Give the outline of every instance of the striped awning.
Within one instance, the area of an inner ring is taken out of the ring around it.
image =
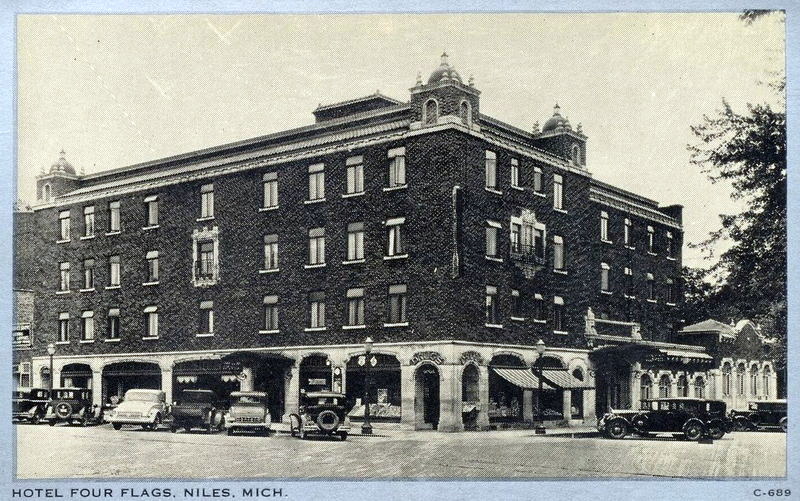
[[[667,357],[674,358],[693,360],[698,360],[707,361],[713,360],[713,357],[706,353],[700,352],[679,350],[665,349],[659,350],[667,356]]]
[[[561,389],[589,389],[594,388],[594,385],[587,381],[581,381],[566,370],[554,369],[543,369],[542,373],[544,380]]]
[[[539,389],[539,380],[534,374],[531,369],[525,368],[496,368],[492,367],[492,369],[496,374],[512,384],[524,389]],[[542,389],[555,389],[542,379]]]

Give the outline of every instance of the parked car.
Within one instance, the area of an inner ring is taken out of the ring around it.
[[[643,400],[641,410],[611,410],[598,421],[598,430],[605,436],[616,439],[621,439],[631,432],[642,436],[661,433],[683,434],[687,439],[695,441],[707,437],[714,439],[722,438],[731,428],[731,424],[725,415],[725,403],[720,401],[684,397],[664,398]]]
[[[169,418],[169,410],[165,398],[165,392],[153,389],[130,389],[125,394],[121,402],[110,412],[107,421],[111,423],[115,430],[120,430],[123,425],[139,425],[146,430],[156,430],[160,424]]]
[[[12,406],[12,422],[28,422],[32,424],[38,424],[46,414],[50,393],[48,389],[34,388],[26,388],[13,391]]]
[[[335,392],[321,391],[317,392],[301,393],[301,403],[298,414],[290,414],[290,430],[292,435],[304,439],[311,435],[337,435],[345,441],[351,428],[350,420],[347,414],[347,395]]]
[[[237,431],[242,431],[246,430],[260,432],[265,435],[268,435],[271,427],[271,416],[268,406],[268,397],[266,393],[253,391],[242,391],[238,392],[232,392],[230,396],[231,402],[226,423],[227,431],[228,435],[232,435]]]
[[[62,421],[71,424],[77,424],[84,426],[91,424],[99,423],[101,419],[100,412],[92,403],[92,390],[81,388],[54,388],[50,393],[50,400],[44,419],[52,426]]]
[[[214,391],[205,389],[192,389],[181,392],[180,398],[171,405],[170,412],[173,420],[170,428],[173,433],[183,427],[187,432],[194,428],[202,428],[208,432],[223,430],[225,420],[224,416],[225,410],[218,397]]]
[[[743,431],[765,429],[779,429],[786,433],[788,428],[787,403],[785,399],[774,400],[754,401],[748,403],[748,410],[744,411],[739,411],[735,410],[731,411],[731,417],[733,420],[737,431]]]

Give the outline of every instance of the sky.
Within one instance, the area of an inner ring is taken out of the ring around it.
[[[481,93],[481,112],[526,130],[549,119],[556,101],[574,126],[580,122],[588,139],[587,167],[596,178],[657,200],[661,205],[684,204],[685,242],[699,242],[719,227],[719,214],[740,211],[727,183],[712,184],[689,160],[688,143],[697,143],[689,128],[721,107],[723,97],[736,109],[744,111],[746,103],[775,102],[777,97],[763,83],[784,66],[784,25],[773,15],[746,26],[735,13],[515,14],[150,16],[19,15],[17,31],[18,199],[35,201],[35,176],[55,162],[62,147],[72,165],[88,174],[310,124],[315,107],[379,92],[406,102],[419,71],[426,81],[443,51],[465,80],[472,74]],[[684,247],[684,265],[709,266],[698,249]]]

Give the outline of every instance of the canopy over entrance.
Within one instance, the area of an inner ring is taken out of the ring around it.
[[[557,388],[566,389],[590,389],[595,388],[593,384],[587,381],[582,381],[566,370],[552,369],[543,369],[542,373],[543,379]]]
[[[689,366],[694,366],[698,368],[706,368],[713,364],[713,357],[702,351],[696,351],[685,345],[660,346],[638,343],[625,343],[627,344],[604,346],[596,349],[588,355],[598,368],[624,364],[640,363],[646,366],[657,366],[665,368],[672,365]]]
[[[492,371],[505,380],[514,385],[524,389],[539,389],[540,380],[534,374],[531,369],[525,368],[498,368],[492,367]],[[543,390],[544,389],[550,390],[555,388],[543,380],[541,382]]]

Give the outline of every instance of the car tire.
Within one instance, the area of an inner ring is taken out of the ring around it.
[[[178,427],[176,426],[171,426],[170,428],[170,432],[172,433],[176,433],[178,431]]]
[[[736,431],[738,432],[749,431],[753,425],[744,417],[740,417],[735,420],[734,425]]]
[[[149,428],[150,431],[156,431],[161,423],[162,419],[160,414],[157,414],[152,423],[150,423]]]
[[[232,436],[234,433],[234,428],[228,428],[227,430],[227,434],[228,436]]]
[[[713,440],[718,440],[724,437],[725,433],[724,426],[720,423],[713,423],[708,426],[707,431],[707,435]]]
[[[627,435],[628,431],[628,425],[624,420],[620,419],[615,419],[609,423],[606,427],[606,432],[609,437],[613,439],[623,439]]]
[[[327,409],[320,412],[317,417],[316,422],[318,427],[322,430],[326,432],[333,432],[339,427],[340,423],[340,419],[338,415],[332,410]]]
[[[632,426],[635,431],[643,436],[646,435],[647,428],[649,421],[647,415],[643,414],[636,414],[631,421]]]
[[[49,422],[49,426],[55,426],[56,422],[56,420],[50,420]]]
[[[348,433],[346,432],[340,432],[339,434],[340,438],[342,441],[346,441],[348,436]]]
[[[112,425],[113,429],[118,431],[121,430],[122,426],[122,424],[118,423],[112,423]]]
[[[685,436],[687,440],[694,441],[698,441],[703,438],[704,433],[704,429],[700,422],[693,421],[684,425],[683,430]]]
[[[788,429],[788,417],[783,417],[779,422],[780,429],[785,433]]]
[[[35,413],[31,418],[29,422],[34,425],[39,424],[41,417],[38,413]]]

